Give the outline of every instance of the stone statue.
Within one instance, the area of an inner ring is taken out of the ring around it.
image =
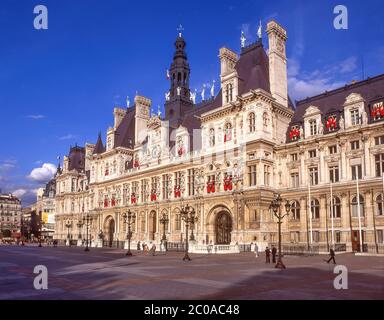
[[[170,99],[170,92],[167,92],[165,95],[166,102],[167,101],[171,100]]]
[[[244,48],[246,43],[246,39],[243,31],[242,31],[240,40],[241,42],[241,48]]]
[[[365,125],[369,124],[368,123],[368,116],[366,111],[364,110],[362,114],[362,123]]]
[[[201,94],[202,100],[203,101],[205,101],[205,86],[204,84],[203,89]]]
[[[181,94],[181,88],[179,87],[177,87],[177,95],[180,96]]]
[[[196,89],[195,92],[192,92],[190,93],[191,97],[191,101],[194,103],[192,104],[196,104]]]
[[[341,114],[340,118],[339,123],[340,130],[344,130],[345,128],[345,122],[343,117]]]
[[[324,131],[324,127],[322,122],[320,120],[320,123],[318,132],[321,136],[322,135]]]
[[[305,138],[304,135],[304,131],[303,126],[300,126],[299,133],[300,131],[300,139],[304,139]]]

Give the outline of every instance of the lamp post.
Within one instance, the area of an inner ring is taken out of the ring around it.
[[[72,222],[68,220],[67,220],[65,225],[67,229],[67,236],[68,246],[71,246],[70,235],[69,229],[72,227]]]
[[[39,223],[38,228],[39,226],[38,230],[39,228],[39,243],[38,247],[42,247],[42,238],[41,240],[42,234],[42,221],[40,216],[40,221],[37,223]]]
[[[190,224],[194,225],[198,218],[196,216],[195,209],[188,205],[185,206],[182,206],[181,211],[181,217],[184,222],[185,222],[186,230],[186,241],[185,254],[183,258],[183,261],[187,260],[191,262],[191,258],[189,256],[188,251],[189,247],[188,238],[188,229]]]
[[[88,252],[90,251],[89,246],[89,228],[92,222],[92,218],[89,214],[89,212],[88,211],[86,215],[83,219],[83,223],[86,225],[86,247],[84,251]]]
[[[166,237],[166,225],[168,225],[169,221],[168,215],[165,213],[164,212],[161,218],[160,217],[160,222],[163,226],[163,234],[162,241],[166,241],[167,240]]]
[[[84,224],[85,223],[81,220],[80,219],[77,223],[78,233],[79,231],[78,237],[78,241],[80,242],[82,238],[81,230]]]
[[[125,225],[126,223],[128,227],[127,239],[128,237],[128,250],[126,254],[126,256],[132,256],[131,249],[130,251],[131,238],[132,234],[131,233],[131,226],[135,223],[136,219],[136,215],[129,210],[128,211],[128,212],[123,215]]]
[[[291,210],[291,205],[287,199],[286,201],[285,208],[287,213],[283,215],[281,212],[281,205],[283,201],[280,195],[281,194],[277,194],[270,204],[270,208],[273,212],[275,216],[278,220],[278,236],[279,240],[278,247],[278,260],[276,265],[275,268],[284,269],[286,268],[282,261],[281,244],[282,240],[281,229],[281,225],[284,218],[289,215],[289,213]]]

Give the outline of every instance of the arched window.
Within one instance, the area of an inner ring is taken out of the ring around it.
[[[175,214],[175,219],[174,223],[175,231],[180,231],[181,229],[181,218],[180,213],[176,213],[178,214]]]
[[[318,200],[316,199],[312,199],[311,202],[311,207],[312,219],[320,219],[320,205]]]
[[[255,132],[256,128],[256,124],[255,113],[251,112],[248,117],[249,132],[251,133]]]
[[[384,210],[383,212],[384,206],[383,195],[381,194],[377,196],[376,201],[376,214],[382,216],[384,215]]]
[[[332,212],[333,214],[333,218],[341,218],[341,202],[339,198],[335,196],[334,198],[333,196],[333,202],[329,204],[330,206],[330,217],[332,217]]]
[[[263,115],[263,126],[264,130],[268,130],[269,124],[269,117],[267,113],[265,112]]]
[[[209,132],[209,143],[210,147],[216,146],[215,145],[215,129],[213,128],[211,128]]]
[[[293,220],[300,220],[300,205],[298,201],[294,201],[291,205],[291,209],[292,217]]]
[[[141,214],[140,218],[141,228],[141,232],[145,232],[146,230],[146,222],[145,215],[143,214]]]
[[[359,215],[358,207],[358,203],[357,196],[355,196],[352,200],[352,217],[358,217]],[[362,218],[365,214],[364,211],[364,198],[361,194],[359,197],[360,207],[360,215]]]
[[[225,129],[224,142],[228,142],[232,140],[232,127],[231,123],[227,123],[225,126]]]

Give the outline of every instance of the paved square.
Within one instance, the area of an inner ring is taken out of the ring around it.
[[[154,256],[144,256],[141,252],[133,257],[126,257],[123,250],[109,249],[92,249],[86,254],[82,248],[22,247],[0,246],[0,299],[122,299],[153,300],[164,299],[168,300],[187,299],[254,299],[258,300],[277,299],[384,299],[384,257],[357,257],[351,254],[337,255],[336,262],[348,268],[349,290],[334,290],[333,281],[337,275],[333,273],[335,267],[324,262],[324,256],[302,257],[286,256],[284,261],[288,268],[284,270],[276,270],[273,264],[265,265],[264,255],[256,259],[252,253],[233,255],[191,255],[192,262],[181,262],[183,253],[158,254]],[[33,270],[36,265],[45,265],[48,269],[48,290],[35,290],[33,286],[34,276]]]

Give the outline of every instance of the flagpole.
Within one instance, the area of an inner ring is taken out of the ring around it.
[[[333,249],[335,244],[334,235],[334,208],[333,191],[333,185],[331,181],[330,185],[331,199],[331,235],[332,243],[332,247]]]
[[[357,173],[357,198],[358,212],[359,228],[360,252],[363,252],[362,232],[361,219],[360,204],[360,200],[359,183],[359,173]]]
[[[310,243],[312,246],[313,242],[313,238],[312,223],[312,219],[311,202],[311,182],[309,178],[308,185],[308,196],[309,200],[308,204],[309,210],[310,230]],[[309,176],[311,177],[310,173]]]

